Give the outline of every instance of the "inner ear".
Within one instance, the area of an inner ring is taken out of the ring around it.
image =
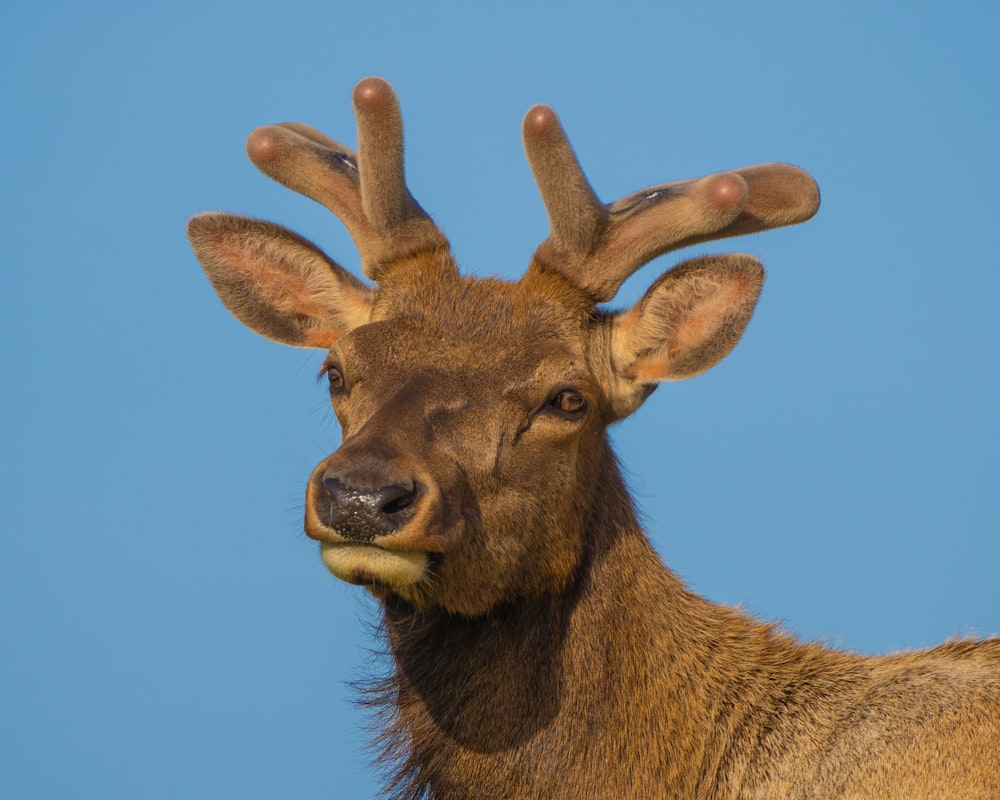
[[[200,215],[189,221],[188,232],[194,250],[220,298],[229,310],[248,327],[270,339],[295,346],[328,348],[341,336],[369,320],[375,292],[330,259],[313,244],[278,225],[235,215],[209,213]]]
[[[633,308],[618,315],[614,320],[612,352],[616,374],[628,385],[631,392],[661,381],[685,379],[706,371],[724,358],[738,342],[751,316],[760,292],[764,276],[763,268],[757,260],[747,255],[727,254],[699,258],[684,262],[661,276]]]

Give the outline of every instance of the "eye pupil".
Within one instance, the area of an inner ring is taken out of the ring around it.
[[[570,390],[563,390],[556,394],[551,401],[552,406],[562,413],[574,415],[582,412],[586,404],[584,398],[577,392]]]
[[[560,407],[566,411],[573,411],[578,409],[582,403],[582,399],[577,394],[569,392],[562,392],[559,396]]]
[[[345,381],[342,373],[339,368],[332,366],[326,370],[326,372],[331,392],[332,391],[343,389],[345,385]]]

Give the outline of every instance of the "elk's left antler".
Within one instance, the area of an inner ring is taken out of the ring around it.
[[[658,255],[700,242],[745,234],[805,221],[814,215],[819,205],[819,190],[814,180],[804,171],[788,164],[765,164],[644,189],[608,205],[602,203],[591,188],[553,109],[541,104],[530,110],[523,121],[523,137],[526,153],[550,219],[551,235],[537,249],[533,260],[538,268],[557,271],[589,294],[597,303],[610,300],[627,277]]]

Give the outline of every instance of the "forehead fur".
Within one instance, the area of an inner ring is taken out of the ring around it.
[[[485,342],[515,336],[535,338],[563,338],[574,333],[578,336],[596,314],[591,300],[562,276],[532,268],[517,282],[460,276],[449,255],[441,253],[433,257],[413,258],[393,268],[392,274],[383,280],[372,321],[410,322],[428,328],[440,327],[453,335]]]

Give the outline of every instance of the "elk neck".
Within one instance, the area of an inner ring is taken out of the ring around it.
[[[474,786],[499,786],[497,797],[519,796],[526,779],[543,797],[592,797],[598,781],[623,780],[643,762],[652,761],[664,784],[696,790],[695,781],[728,769],[741,774],[752,767],[742,752],[718,744],[741,726],[764,726],[764,721],[743,719],[747,699],[778,696],[822,649],[794,644],[791,639],[735,610],[710,603],[695,595],[662,563],[639,524],[611,450],[606,445],[602,485],[584,520],[586,549],[569,587],[563,592],[498,606],[485,616],[469,618],[437,611],[421,612],[391,598],[384,600],[385,622],[396,673],[382,685],[379,703],[387,717],[380,743],[400,767],[397,784],[434,787],[436,797],[463,796],[462,781],[475,774]],[[617,747],[590,748],[588,732],[618,738]],[[746,668],[763,657],[775,671]],[[565,783],[570,772],[579,785]]]

